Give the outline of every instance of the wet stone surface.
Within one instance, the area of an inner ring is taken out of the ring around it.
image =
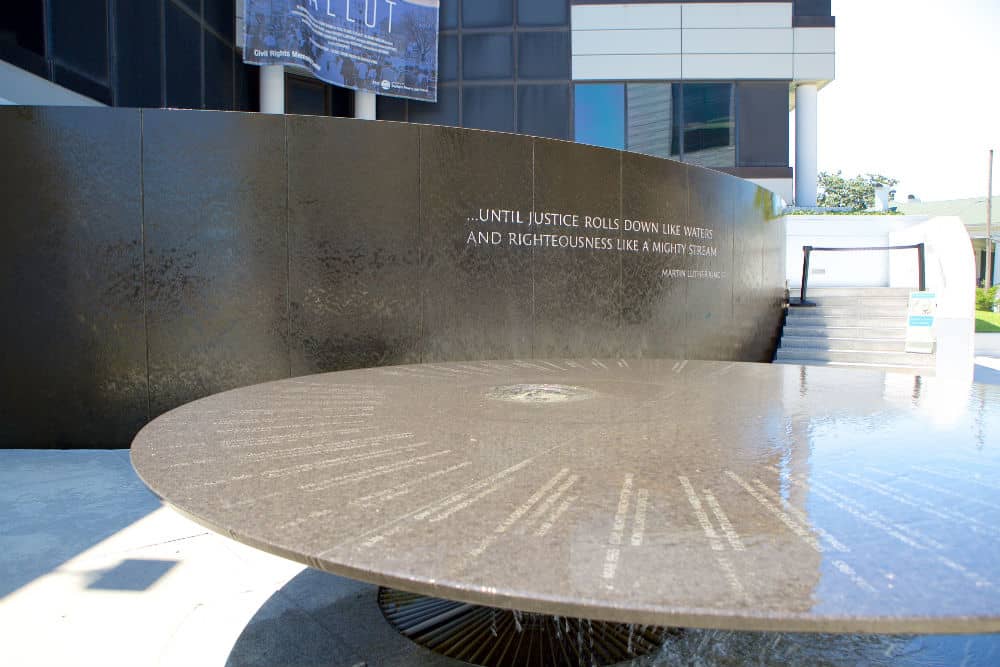
[[[142,479],[168,502],[206,525],[254,546],[335,573],[412,592],[512,609],[614,621],[735,630],[920,633],[997,632],[1000,626],[1000,451],[990,433],[1000,432],[1000,390],[995,386],[949,384],[943,379],[825,368],[722,362],[557,359],[398,366],[302,377],[226,392],[180,407],[149,424],[133,443],[132,460]]]

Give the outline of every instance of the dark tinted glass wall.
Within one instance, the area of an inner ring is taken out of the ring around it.
[[[235,46],[234,0],[66,0],[19,0],[0,11],[0,58],[106,104],[117,106],[258,110],[258,68],[244,65]],[[571,139],[570,0],[440,0],[439,99],[435,104],[383,97],[377,99],[377,116],[382,119],[516,132],[563,139]],[[353,92],[288,74],[286,78],[286,112],[299,114],[348,115],[353,114]]]
[[[18,0],[0,10],[0,59],[108,105],[132,107],[166,107],[256,111],[259,107],[259,68],[243,64],[235,43],[235,0]],[[286,109],[288,113],[344,116],[353,114],[353,92],[312,79],[286,74]],[[457,68],[457,49],[452,48],[455,58],[444,67]]]
[[[65,87],[109,105],[144,107],[176,106],[194,108],[251,110],[257,108],[257,69],[243,65],[235,46],[234,0],[59,0],[19,0],[5,4],[0,13],[0,58]]]
[[[572,96],[570,59],[569,0],[441,0],[440,18],[438,102],[394,101],[382,97],[378,101],[378,118],[512,132],[564,139],[571,139]]]

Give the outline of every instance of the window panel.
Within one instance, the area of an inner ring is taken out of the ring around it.
[[[166,102],[167,106],[185,108],[202,108],[201,85],[201,55],[199,46],[201,29],[200,24],[172,3],[166,3],[165,8],[165,36]]]
[[[439,26],[441,30],[452,29],[457,28],[458,18],[458,4],[459,0],[441,0],[439,10]]]
[[[680,159],[679,105],[674,102],[679,101],[679,85],[666,83],[629,83],[626,88],[627,98],[627,136],[626,147],[630,151],[665,158]]]
[[[518,39],[518,77],[524,79],[570,79],[570,32],[522,32]]]
[[[535,136],[547,137],[566,140],[570,138],[569,116],[570,102],[570,88],[568,84],[561,85],[523,85],[518,87],[518,132]]]
[[[379,120],[406,121],[406,99],[379,95],[376,98],[376,116]]]
[[[513,25],[513,0],[462,0],[462,21],[463,27],[473,28],[490,27],[508,27]]]
[[[235,21],[234,14],[234,4],[233,0],[205,0],[204,5],[204,15],[205,21],[221,35],[226,40],[231,43],[234,41],[234,25]]]
[[[512,36],[509,32],[498,34],[477,34],[465,35],[462,40],[463,58],[463,78],[472,80],[483,79],[506,79],[513,78],[513,55]]]
[[[458,95],[458,88],[454,86],[439,86],[437,92],[438,98],[436,103],[410,100],[408,104],[409,122],[453,126],[459,126]]]
[[[115,16],[116,26],[117,57],[116,61],[118,88],[116,105],[128,107],[158,107],[162,106],[160,69],[161,59],[160,37],[161,25],[159,6],[153,3],[139,2],[118,2]]]
[[[465,86],[463,90],[463,127],[497,131],[513,132],[515,128],[514,119],[514,90],[512,86]]]
[[[743,81],[736,84],[737,114],[736,126],[737,140],[739,146],[738,167],[776,166],[787,167],[789,160],[788,81]]]
[[[522,0],[518,4],[518,24],[524,26],[560,26],[569,24],[569,0]]]
[[[206,32],[204,45],[205,65],[205,109],[229,110],[233,108],[233,93],[234,89],[233,62],[234,57],[232,48],[211,34]]]
[[[619,84],[579,84],[575,86],[575,142],[620,149],[625,147],[625,85]]]
[[[97,81],[108,81],[107,26],[106,4],[104,0],[78,0],[73,2],[54,2],[50,4],[50,26],[52,41],[52,58]],[[197,42],[194,44],[197,58]],[[1,11],[9,11],[5,6]]]
[[[734,99],[733,85],[729,83],[683,84],[683,155],[686,162],[708,167],[735,167]]]
[[[286,113],[305,115],[326,115],[327,111],[325,86],[320,81],[292,75],[286,75],[285,82],[285,105]]]
[[[454,35],[441,35],[439,38],[439,48],[438,77],[439,81],[455,81],[458,77],[458,37]]]

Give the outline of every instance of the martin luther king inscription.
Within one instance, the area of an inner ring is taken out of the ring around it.
[[[541,248],[641,253],[687,256],[719,257],[719,248],[711,243],[714,237],[714,229],[665,223],[659,221],[623,219],[609,216],[587,215],[570,212],[544,212],[481,208],[476,215],[467,220],[475,226],[509,225],[505,231],[470,229],[465,244],[475,246],[504,246],[515,248]],[[671,278],[723,279],[726,275],[724,271],[717,271],[665,268],[660,275]],[[610,236],[605,233],[625,232],[623,236]]]

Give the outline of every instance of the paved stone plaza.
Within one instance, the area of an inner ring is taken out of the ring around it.
[[[273,665],[320,667],[399,665],[422,667],[458,667],[460,663],[438,657],[402,638],[382,620],[375,601],[374,587],[312,570],[215,535],[159,504],[131,471],[126,451],[46,451],[9,450],[0,452],[0,512],[5,518],[0,546],[0,628],[18,628],[0,643],[0,664],[22,667],[192,667],[262,667]],[[744,633],[693,631],[658,655],[637,664],[679,665],[848,666],[923,667],[927,665],[994,666],[1000,659],[1000,635],[918,637]]]

